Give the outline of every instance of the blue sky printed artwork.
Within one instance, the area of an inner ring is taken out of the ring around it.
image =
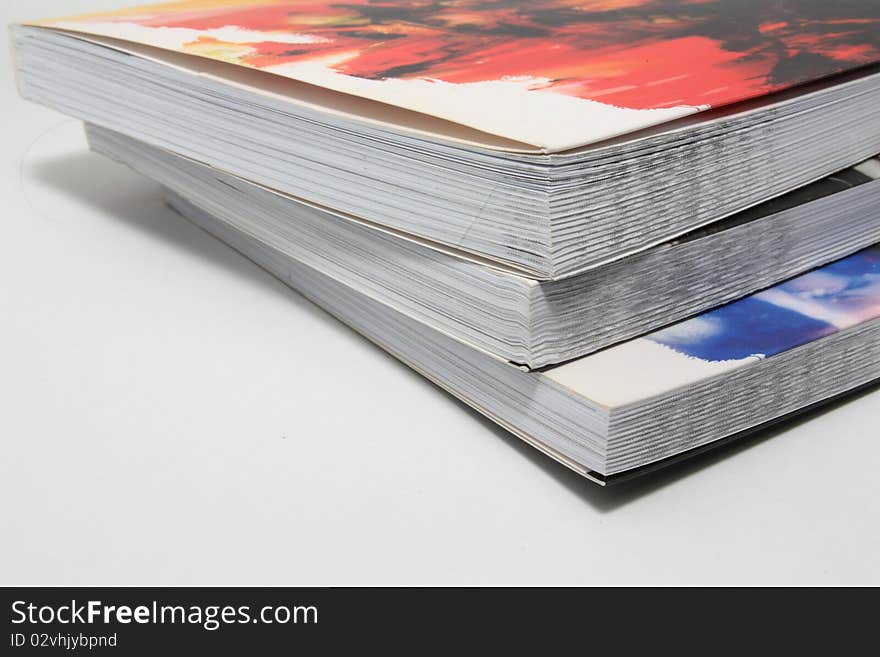
[[[836,332],[842,329],[880,316],[880,245],[876,245],[848,257],[753,295],[649,335],[647,339],[666,346],[680,353],[707,361],[737,360],[756,355],[768,357]]]

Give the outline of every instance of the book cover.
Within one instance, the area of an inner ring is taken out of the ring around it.
[[[843,0],[838,2],[763,0],[557,0],[435,1],[411,0],[326,2],[322,0],[188,0],[42,22],[38,25],[116,39],[240,65],[433,116],[552,152],[586,145],[704,111],[808,83],[880,61],[880,4],[873,0]]]

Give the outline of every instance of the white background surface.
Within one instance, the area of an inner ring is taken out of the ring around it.
[[[2,205],[0,211],[0,584],[205,584],[730,583],[880,583],[879,391],[875,390],[802,422],[628,485],[603,490],[562,468],[470,411],[235,253],[166,209],[155,185],[87,151],[78,123],[17,99],[6,47],[2,48]],[[129,4],[105,0],[3,2],[3,23]]]

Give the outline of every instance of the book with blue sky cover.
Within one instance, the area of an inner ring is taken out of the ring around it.
[[[531,373],[468,346],[422,324],[205,213],[181,197],[169,191],[169,202],[180,212],[251,259],[469,405],[560,462],[600,484],[620,479],[748,432],[880,379],[880,244],[753,295],[650,334],[573,361]]]

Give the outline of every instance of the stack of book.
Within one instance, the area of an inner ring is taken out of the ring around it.
[[[880,379],[880,95],[880,8],[874,0],[835,3],[727,2],[579,2],[555,0],[424,2],[420,0],[186,0],[174,3],[13,26],[17,73],[21,95],[85,121],[90,147],[161,183],[173,207],[462,400],[565,465],[600,483],[626,479],[729,440]]]

